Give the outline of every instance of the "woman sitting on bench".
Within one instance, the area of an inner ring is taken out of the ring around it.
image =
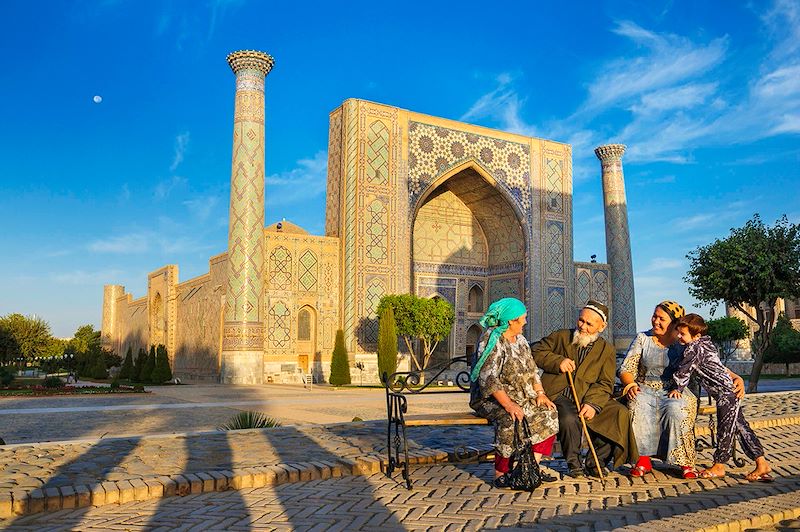
[[[499,488],[509,487],[506,474],[510,468],[509,460],[512,453],[515,420],[527,419],[532,433],[531,441],[537,461],[544,455],[550,455],[558,427],[558,418],[555,406],[545,394],[538,373],[538,369],[531,354],[528,342],[521,333],[526,322],[527,311],[523,303],[515,298],[504,298],[493,303],[479,322],[484,329],[477,351],[477,357],[471,373],[471,397],[470,406],[478,415],[491,421],[495,429],[495,474],[494,485]],[[554,477],[542,474],[544,481],[555,481]]]

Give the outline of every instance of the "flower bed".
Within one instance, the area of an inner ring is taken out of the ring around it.
[[[0,388],[0,397],[18,397],[23,396],[32,397],[62,395],[83,395],[104,394],[137,393],[146,393],[143,387],[121,386],[114,388],[106,386],[66,386],[55,388],[48,388],[38,385],[31,386],[12,386]]]

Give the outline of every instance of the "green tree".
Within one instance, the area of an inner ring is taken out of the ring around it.
[[[156,362],[151,379],[153,383],[160,384],[168,381],[172,379],[172,372],[170,366],[168,354],[165,345],[159,344],[156,350]]]
[[[765,354],[765,362],[790,363],[800,362],[800,331],[794,329],[790,320],[783,313],[779,316],[772,333],[773,337],[772,341]]]
[[[78,353],[84,353],[88,352],[93,348],[100,347],[100,331],[95,331],[93,326],[90,323],[79,327],[76,331],[73,337],[69,342],[73,352]]]
[[[421,298],[411,294],[384,296],[379,303],[378,310],[379,315],[387,305],[393,309],[398,334],[402,337],[417,369],[421,371],[426,369],[431,357],[439,342],[449,335],[454,321],[454,312],[452,306],[445,300],[437,297],[431,298]],[[417,349],[413,349],[415,342],[421,346]]]
[[[102,353],[97,351],[93,351],[88,355],[91,356],[92,362],[90,370],[90,374],[92,378],[97,379],[104,379],[108,378],[108,370]]]
[[[701,302],[716,306],[721,302],[727,303],[741,312],[756,325],[757,331],[751,342],[754,358],[753,368],[748,387],[748,392],[755,392],[764,361],[764,355],[769,347],[776,316],[776,303],[778,298],[795,298],[800,296],[800,225],[790,224],[785,215],[771,227],[766,226],[757,214],[741,228],[733,228],[728,237],[698,248],[687,255],[691,265],[685,279],[690,285],[689,293]]]
[[[120,370],[119,377],[120,379],[124,379],[133,380],[132,377],[134,367],[132,349],[132,345],[128,345],[125,358]]]
[[[746,323],[742,320],[736,317],[730,316],[727,316],[707,321],[708,329],[708,334],[723,356],[723,361],[727,363],[730,356],[735,352],[739,345],[739,341],[748,338],[750,332]]]
[[[380,380],[383,381],[383,375],[391,376],[397,369],[398,342],[398,338],[393,309],[391,306],[385,306],[379,315],[379,324],[377,354],[378,362],[378,375]]]
[[[149,353],[146,359],[145,363],[139,376],[139,380],[142,382],[149,383],[153,382],[152,378],[153,376],[153,371],[156,365],[156,347],[153,345],[151,345]]]
[[[345,343],[343,330],[339,329],[336,333],[334,350],[333,350],[331,362],[331,372],[329,380],[330,384],[335,385],[341,385],[350,384],[351,380],[348,354]]]
[[[0,318],[0,355],[5,360],[10,360],[21,356],[27,359],[31,359],[37,357],[46,356],[51,347],[52,336],[49,324],[42,319],[35,316],[23,316],[22,314],[14,313]]]
[[[131,376],[131,380],[135,382],[143,382],[142,378],[144,367],[147,361],[147,354],[146,350],[141,346],[138,351],[137,357],[135,361],[134,368]]]

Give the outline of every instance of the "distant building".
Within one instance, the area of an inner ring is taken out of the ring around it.
[[[554,330],[573,325],[577,309],[591,297],[612,307],[612,326],[606,334],[624,348],[636,333],[629,239],[621,158],[626,147],[612,144],[595,150],[602,163],[609,264],[573,261],[572,154],[568,144],[498,131],[352,98],[330,113],[326,223],[325,236],[314,236],[286,220],[264,228],[264,79],[272,66],[272,58],[260,52],[235,52],[227,58],[237,77],[228,251],[210,258],[209,273],[180,283],[177,265],[167,265],[149,274],[147,293],[136,300],[119,285],[105,286],[101,337],[106,345],[119,353],[162,342],[169,350],[175,375],[185,380],[237,383],[296,382],[307,372],[327,381],[336,329],[343,329],[352,362],[364,362],[366,375],[376,377],[377,305],[385,294],[408,293],[445,299],[455,307],[456,320],[450,337],[441,344],[438,359],[459,356],[474,349],[481,331],[477,322],[490,302],[509,295],[522,299],[529,308],[527,337],[535,340]]]

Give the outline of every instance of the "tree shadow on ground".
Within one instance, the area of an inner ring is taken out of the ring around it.
[[[297,491],[288,486],[282,486],[276,490],[277,500],[283,508],[281,519],[296,528],[311,528],[315,526],[336,526],[345,529],[357,529],[369,522],[369,527],[388,530],[403,529],[399,519],[376,497],[376,486],[365,476],[354,476],[339,480],[311,480],[321,488],[309,497],[308,493],[309,483],[305,484],[302,497]],[[326,464],[338,464],[346,470],[357,466],[354,457],[344,456],[353,447],[341,448],[343,454],[339,455],[320,444],[307,434],[295,427],[282,427],[280,431],[264,431],[264,437],[280,458],[279,461],[284,464],[311,462]],[[369,508],[368,512],[359,515],[358,510]],[[310,507],[316,511],[309,512]]]

